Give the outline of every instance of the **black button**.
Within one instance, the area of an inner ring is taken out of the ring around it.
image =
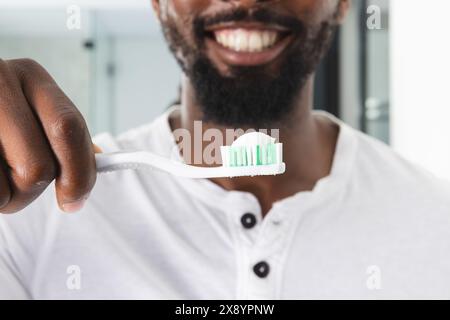
[[[244,227],[244,228],[248,229],[252,228],[256,225],[257,221],[257,220],[254,214],[249,213],[245,213],[241,218],[241,222]]]
[[[254,273],[259,277],[262,278],[264,278],[268,276],[270,269],[270,267],[268,263],[264,261],[257,263],[253,268]]]

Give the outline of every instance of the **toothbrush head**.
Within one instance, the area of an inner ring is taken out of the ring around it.
[[[240,171],[247,170],[249,176],[262,175],[275,175],[285,173],[285,164],[283,163],[282,152],[282,143],[276,143],[275,139],[263,133],[257,132],[252,132],[241,136],[230,146],[221,146],[221,154],[223,167],[230,168],[240,168]]]
[[[239,138],[230,146],[221,147],[221,154],[224,165],[217,167],[201,167],[189,165],[176,161],[171,160],[147,151],[142,151],[128,152],[124,151],[105,154],[96,154],[97,172],[108,172],[126,169],[132,169],[151,168],[166,172],[176,176],[195,179],[236,177],[247,176],[276,175],[281,174],[285,172],[285,165],[282,161],[282,143],[275,143],[275,139],[261,133],[250,133],[244,135]]]

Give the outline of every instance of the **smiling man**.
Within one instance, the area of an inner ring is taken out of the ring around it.
[[[41,66],[30,60],[0,61],[0,140],[1,144],[0,191],[0,249],[0,298],[81,299],[114,298],[268,299],[391,298],[450,298],[450,189],[448,185],[399,157],[386,146],[352,129],[326,113],[312,112],[314,71],[329,45],[335,30],[345,17],[349,0],[153,0],[153,5],[170,48],[183,70],[181,102],[153,122],[115,137],[105,133],[93,139],[106,152],[128,149],[146,150],[170,158],[175,154],[182,161],[173,133],[178,128],[194,134],[194,121],[202,121],[202,129],[279,129],[287,170],[284,175],[227,179],[191,180],[153,171],[123,171],[97,176],[92,142],[83,119],[78,111]],[[57,207],[67,212],[80,211],[75,214],[62,214]],[[55,188],[46,188],[55,180]]]

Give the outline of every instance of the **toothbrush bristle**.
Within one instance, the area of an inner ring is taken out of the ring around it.
[[[221,149],[222,165],[225,167],[258,166],[265,165],[280,164],[283,162],[282,157],[282,143],[272,143],[272,144],[248,146],[222,146]]]

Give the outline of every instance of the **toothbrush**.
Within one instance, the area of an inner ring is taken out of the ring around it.
[[[200,167],[188,165],[181,162],[176,161],[145,151],[102,153],[95,155],[96,159],[98,173],[109,172],[127,169],[138,169],[148,167],[167,172],[176,176],[191,178],[213,178],[268,175],[277,175],[285,172],[285,165],[282,158],[282,143],[276,143],[274,138],[259,132],[252,132],[241,136],[230,146],[223,146],[220,148],[223,165],[218,167]]]

